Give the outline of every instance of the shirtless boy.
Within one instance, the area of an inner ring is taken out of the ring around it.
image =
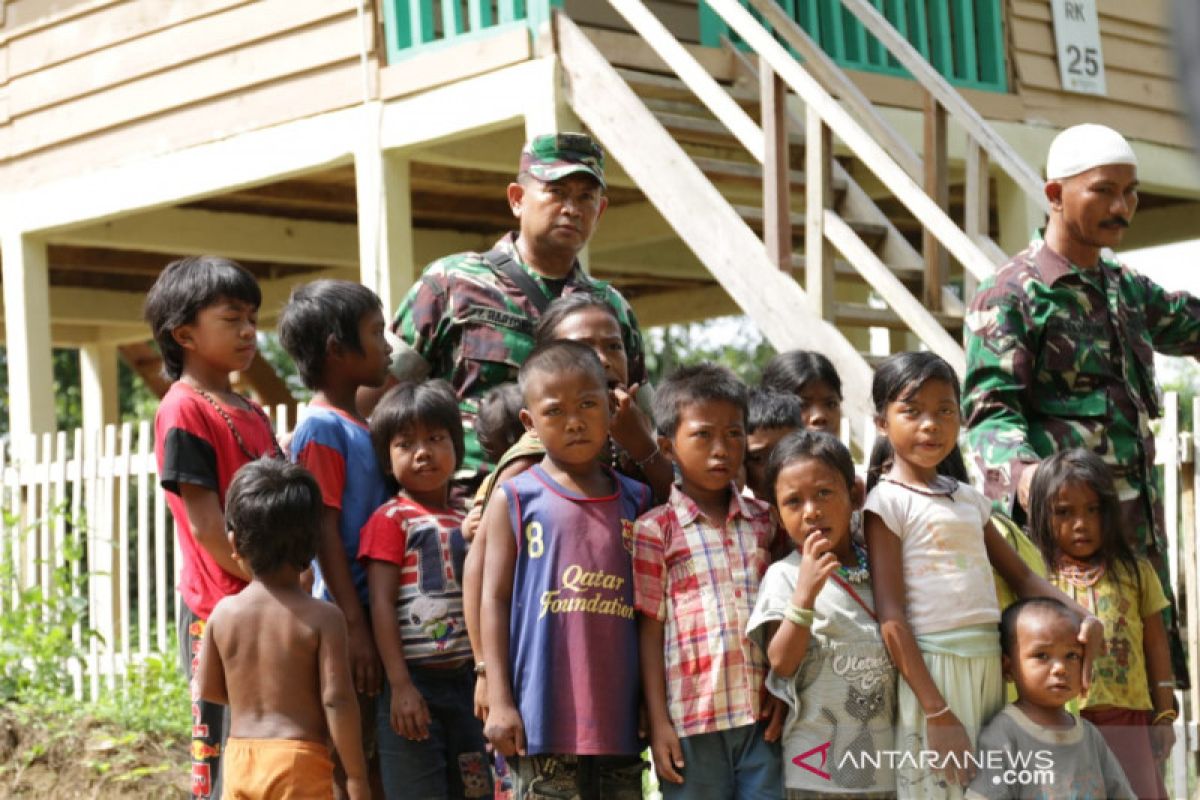
[[[339,754],[346,771],[348,793],[353,800],[370,798],[361,741],[358,705],[349,670],[346,621],[337,606],[309,597],[300,587],[299,576],[314,558],[322,509],[321,493],[311,474],[302,467],[278,460],[262,459],[241,467],[229,487],[226,504],[226,521],[235,558],[253,577],[247,588],[218,602],[209,620],[201,649],[199,683],[202,699],[230,706],[231,728],[223,759],[225,797],[243,798],[329,798],[333,790],[333,769],[329,741]]]

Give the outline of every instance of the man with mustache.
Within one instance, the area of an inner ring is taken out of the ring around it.
[[[1101,455],[1110,466],[1121,501],[1121,524],[1136,552],[1152,561],[1173,606],[1164,611],[1178,683],[1186,689],[1187,675],[1165,560],[1167,549],[1161,493],[1154,470],[1155,450],[1150,421],[1160,415],[1160,395],[1155,381],[1153,354],[1200,355],[1200,297],[1167,291],[1102,253],[1102,249],[1118,247],[1138,205],[1137,159],[1129,143],[1117,132],[1102,125],[1084,124],[1063,130],[1052,143],[1047,158],[1045,193],[1051,207],[1047,225],[1026,248],[979,286],[967,313],[967,361],[963,398],[970,458],[996,508],[1021,520],[1028,505],[1028,488],[1040,460],[1060,450],[1083,446]]]
[[[430,264],[399,307],[391,327],[402,341],[393,354],[391,386],[398,379],[444,378],[453,386],[460,401],[466,445],[463,463],[452,484],[456,494],[470,496],[491,467],[476,438],[474,422],[480,399],[494,386],[516,380],[517,371],[532,349],[534,324],[550,301],[564,294],[588,291],[606,299],[613,307],[621,327],[628,360],[630,385],[646,383],[641,333],[631,307],[615,288],[586,274],[577,258],[591,237],[607,205],[603,152],[591,137],[576,132],[536,136],[522,150],[517,178],[507,186],[507,202],[520,228],[503,236],[488,253],[461,252]]]

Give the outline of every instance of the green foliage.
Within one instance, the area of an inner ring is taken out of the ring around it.
[[[99,635],[88,629],[87,573],[72,574],[71,564],[83,558],[83,548],[71,534],[65,537],[62,554],[64,565],[52,570],[48,586],[22,588],[21,565],[14,560],[11,545],[0,549],[0,704],[69,715],[83,714],[116,724],[119,729],[172,737],[187,735],[190,714],[186,682],[178,668],[172,647],[170,655],[154,654],[131,666],[115,689],[107,689],[82,708],[76,703],[69,664],[82,662],[93,640],[100,641]],[[35,542],[36,527],[23,525],[13,514],[3,514],[5,544]],[[68,520],[68,531],[84,531],[77,521]],[[65,506],[53,511],[55,519],[68,513]],[[77,624],[82,632],[78,643],[72,635]]]
[[[293,361],[280,343],[276,333],[259,331],[258,342],[259,349],[263,356],[275,369],[283,379],[292,395],[302,402],[306,402],[311,399],[313,392],[305,386]]]
[[[757,385],[761,378],[762,368],[776,352],[749,318],[744,316],[718,318],[698,323],[651,328],[646,335],[647,368],[652,382],[656,384],[678,367],[708,361],[723,365],[731,369],[748,385]]]
[[[1193,359],[1156,356],[1156,366],[1161,387],[1164,392],[1173,391],[1179,393],[1180,419],[1181,430],[1194,430],[1193,403],[1200,389],[1200,365]]]
[[[172,651],[171,655],[154,654],[129,668],[123,688],[105,693],[93,703],[91,712],[94,718],[115,723],[118,728],[140,732],[172,736],[184,735],[190,731],[190,705],[187,684]]]
[[[3,609],[0,613],[0,701],[44,702],[70,693],[72,684],[67,668],[68,662],[82,658],[92,637],[98,636],[83,625],[87,614],[86,577],[72,575],[69,564],[81,557],[80,547],[69,535],[64,543],[64,565],[52,569],[48,586],[22,586],[21,565],[13,559],[13,547],[5,546],[0,553],[0,595],[3,599]],[[34,541],[37,529],[32,525],[23,527],[17,517],[5,511],[3,516],[4,538],[6,545],[16,540],[23,548]],[[83,630],[80,642],[73,641],[73,630],[78,623]],[[54,515],[66,515],[64,508],[56,511]],[[35,566],[40,570],[44,564],[38,562]]]

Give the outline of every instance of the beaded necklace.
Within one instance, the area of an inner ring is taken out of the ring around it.
[[[208,402],[223,420],[232,434],[239,448],[245,457],[250,461],[257,460],[262,454],[255,454],[250,451],[232,419],[224,408],[211,394],[201,387],[185,382],[185,384]],[[270,431],[271,427],[270,422],[265,413],[255,404],[247,402],[248,407],[259,416]],[[271,439],[273,450],[272,457],[283,460],[284,454],[272,432]]]
[[[859,565],[854,568],[849,568],[843,565],[839,564],[837,572],[850,583],[859,584],[866,582],[869,577],[869,571],[866,552],[862,545],[852,538],[851,545]]]
[[[1057,559],[1057,574],[1067,582],[1076,587],[1085,588],[1093,586],[1101,580],[1106,573],[1106,565],[1102,562],[1097,564],[1073,558],[1064,554]]]

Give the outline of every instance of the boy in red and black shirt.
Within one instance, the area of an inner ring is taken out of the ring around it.
[[[176,525],[182,560],[179,590],[183,604],[179,626],[182,668],[192,688],[192,786],[195,797],[220,797],[220,756],[228,725],[226,707],[201,700],[194,679],[206,621],[219,599],[241,591],[251,577],[234,557],[227,535],[224,517],[225,492],[239,467],[262,456],[282,456],[262,408],[232,391],[229,374],[248,368],[256,353],[257,316],[262,294],[253,276],[233,261],[208,255],[175,260],[164,269],[147,296],[144,313],[159,347],[166,375],[175,381],[161,401],[155,420],[155,447],[159,476]]]

